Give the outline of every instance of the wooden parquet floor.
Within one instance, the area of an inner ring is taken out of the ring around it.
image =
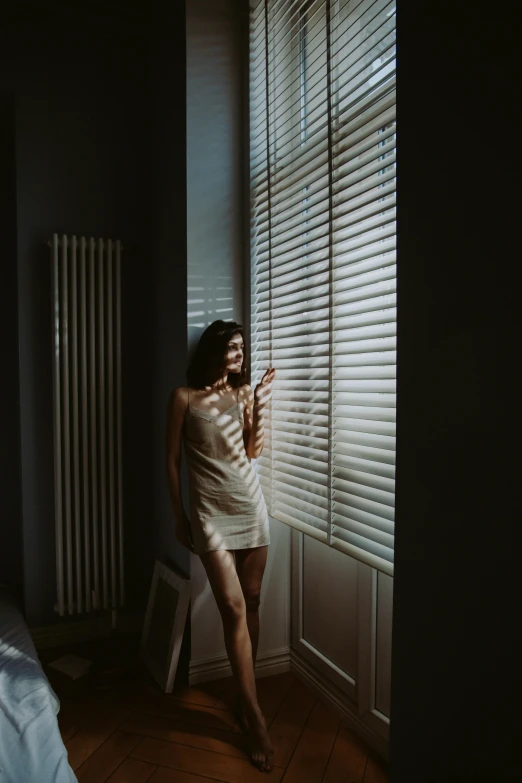
[[[107,663],[93,667],[92,673],[73,683],[45,665],[67,651],[89,657],[89,649],[70,648],[66,650],[45,650],[41,656],[46,672],[61,701],[59,724],[72,766],[80,783],[206,783],[213,780],[228,783],[253,783],[264,779],[274,783],[388,783],[385,764],[353,734],[343,722],[293,675],[282,674],[258,680],[258,694],[274,747],[274,770],[267,776],[254,768],[248,759],[246,738],[240,731],[232,710],[232,683],[230,678],[192,687],[176,686],[173,694],[165,696],[139,664]]]

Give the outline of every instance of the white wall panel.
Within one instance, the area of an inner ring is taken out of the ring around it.
[[[393,578],[386,576],[367,565],[329,547],[301,532],[292,530],[292,592],[291,599],[292,621],[292,670],[307,683],[336,710],[340,712],[351,727],[384,757],[388,754],[390,698],[391,634]]]
[[[303,638],[355,680],[357,673],[357,562],[352,558],[327,546],[308,536],[304,536],[303,547]]]
[[[391,657],[392,625],[393,578],[383,573],[378,573],[377,578],[376,636],[376,661],[375,684],[375,708],[388,717],[390,716]]]

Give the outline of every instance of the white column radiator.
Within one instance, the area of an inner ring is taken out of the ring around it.
[[[61,616],[101,609],[115,610],[124,604],[124,578],[122,488],[121,351],[121,263],[122,247],[120,241],[59,236],[55,233],[51,242],[53,342],[54,447],[57,610]]]

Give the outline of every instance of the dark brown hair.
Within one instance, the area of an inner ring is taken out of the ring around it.
[[[238,334],[244,338],[243,327],[234,321],[217,320],[208,326],[202,335],[187,369],[186,375],[188,386],[195,389],[201,389],[216,382],[225,368],[225,357],[229,341]],[[230,385],[237,388],[248,382],[248,370],[246,353],[244,348],[243,353],[243,363],[240,373],[229,373],[228,380]]]

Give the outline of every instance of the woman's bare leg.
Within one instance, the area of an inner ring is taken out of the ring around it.
[[[247,625],[251,641],[253,662],[255,668],[259,637],[259,611],[262,582],[267,560],[268,550],[267,546],[236,551],[236,568],[245,601]]]
[[[262,582],[267,559],[268,546],[235,551],[236,563],[236,568],[245,601],[247,625],[251,642],[254,671],[256,662],[259,637],[259,611]],[[243,708],[239,692],[237,696],[238,704],[239,720],[241,727],[245,733],[249,733],[249,726],[248,719]]]
[[[253,763],[263,771],[271,771],[273,750],[268,735],[265,722],[257,700],[251,642],[247,622],[245,600],[237,572],[234,555],[226,549],[202,554],[201,559],[204,566],[222,618],[226,648],[240,696],[244,712],[248,720],[251,745],[251,755]]]

